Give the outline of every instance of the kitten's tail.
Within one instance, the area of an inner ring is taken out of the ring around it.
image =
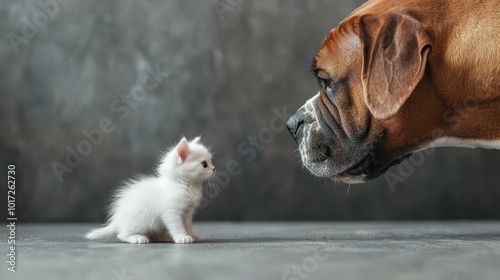
[[[89,232],[85,235],[86,238],[92,240],[104,238],[108,237],[116,232],[116,228],[111,224],[108,224],[107,226],[100,228],[95,229]]]

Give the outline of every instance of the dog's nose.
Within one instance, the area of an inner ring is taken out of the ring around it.
[[[295,140],[298,140],[298,138],[301,126],[304,124],[304,116],[305,110],[304,108],[300,108],[296,113],[291,116],[287,122],[287,128]]]
[[[296,138],[297,132],[302,124],[303,124],[303,120],[299,117],[295,115],[293,115],[287,122],[287,128],[288,130],[294,138]]]

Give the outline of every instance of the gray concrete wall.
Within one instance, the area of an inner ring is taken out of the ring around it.
[[[442,149],[425,156],[422,164],[409,171],[394,168],[390,171],[406,178],[393,186],[384,177],[364,185],[349,186],[313,177],[297,163],[295,143],[281,125],[279,116],[289,114],[318,90],[309,70],[309,63],[328,31],[363,1],[339,0],[335,1],[265,0],[258,1],[130,0],[61,0],[58,4],[45,7],[36,1],[1,1],[0,6],[0,95],[0,148],[2,169],[10,163],[17,164],[17,216],[25,222],[56,222],[103,221],[104,208],[114,187],[132,174],[150,172],[154,166],[159,151],[177,141],[182,134],[191,137],[201,134],[205,142],[219,144],[215,162],[228,185],[207,202],[198,216],[199,220],[315,220],[500,218],[500,152],[480,149]],[[54,170],[54,162],[67,167],[59,179]],[[89,155],[67,160],[69,150],[82,152]],[[89,144],[83,130],[94,134],[94,144]],[[156,71],[156,79],[151,79],[151,71]],[[252,136],[257,138],[257,144],[251,144]],[[47,0],[40,3],[56,3]],[[6,199],[2,194],[2,206]]]

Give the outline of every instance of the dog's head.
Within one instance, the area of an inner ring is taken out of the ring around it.
[[[428,57],[432,47],[429,36],[422,24],[411,16],[392,13],[375,15],[352,16],[330,32],[324,41],[312,64],[312,71],[319,85],[319,92],[305,103],[289,120],[287,124],[289,130],[299,145],[299,149],[303,164],[315,175],[323,177],[331,177],[353,183],[366,181],[375,178],[416,150],[438,138],[441,134],[439,121],[442,110],[433,99],[431,83],[425,74]]]

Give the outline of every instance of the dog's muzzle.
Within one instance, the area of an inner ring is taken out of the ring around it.
[[[321,177],[330,177],[353,183],[357,183],[365,181],[372,177],[377,176],[377,172],[374,168],[373,153],[371,145],[367,145],[364,140],[352,139],[346,135],[336,123],[329,124],[319,111],[318,102],[319,94],[310,99],[291,116],[287,122],[287,128],[298,145],[298,150],[303,164],[313,175]]]

